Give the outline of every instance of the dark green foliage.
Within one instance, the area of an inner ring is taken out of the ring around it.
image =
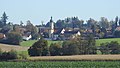
[[[0,28],[1,28],[6,25],[6,24],[8,17],[5,12],[4,12],[1,18],[0,23]]]
[[[87,42],[87,50],[88,54],[96,54],[96,45],[95,44],[96,42],[93,35],[88,35]]]
[[[102,43],[100,47],[100,50],[102,54],[110,54],[110,49],[108,48],[108,44],[110,43]]]
[[[55,23],[55,27],[60,28],[64,28],[65,26],[65,21],[63,20],[59,20]]]
[[[100,47],[100,52],[101,50],[102,54],[120,54],[120,46],[117,41],[112,41],[109,43],[102,43]]]
[[[49,48],[50,54],[51,56],[62,55],[62,45],[61,47],[60,43],[52,43]]]
[[[1,52],[0,59],[1,60],[8,60],[13,59],[17,59],[17,52],[13,50],[12,50],[8,52]]]
[[[79,53],[79,49],[77,45],[73,42],[69,41],[65,41],[67,42],[63,42],[63,55],[78,55]]]
[[[116,30],[114,33],[114,37],[119,38],[120,38],[120,31]]]
[[[33,33],[32,39],[38,40],[40,37],[41,36],[37,33],[35,33],[34,35]]]
[[[34,43],[28,50],[29,55],[32,56],[44,56],[48,55],[49,51],[48,50],[48,42],[45,40],[41,38],[41,39]]]
[[[8,33],[7,36],[7,42],[10,44],[17,44],[17,45],[22,41],[22,37],[19,33],[15,32],[10,32],[12,33]]]
[[[29,19],[27,22],[26,28],[28,32],[31,32],[32,36],[36,33],[37,33],[37,29],[36,28],[30,21]]]
[[[0,49],[0,57],[2,54],[3,53],[1,47]]]

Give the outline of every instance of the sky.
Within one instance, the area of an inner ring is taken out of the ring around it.
[[[8,20],[9,22],[13,22],[14,24],[17,23],[19,24],[21,20],[22,21],[26,24],[26,21],[29,20],[34,24],[37,25],[41,24],[41,20],[42,21],[45,23],[47,23],[50,19],[51,15],[53,17],[53,21],[55,21],[55,22],[59,19],[65,19],[67,17],[71,17],[76,16],[80,19],[82,19],[86,21],[87,20],[90,18],[92,18],[96,20],[100,20],[100,17],[105,17],[109,19],[107,20],[112,20],[113,18],[113,21],[115,17],[118,16],[120,17],[120,0],[0,0],[0,15],[1,17],[4,11],[5,11],[9,19]]]

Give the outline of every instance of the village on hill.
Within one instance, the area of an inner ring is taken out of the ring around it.
[[[41,25],[34,25],[29,19],[28,21],[24,23],[21,21],[20,20],[20,24],[15,24],[12,22],[10,22],[6,21],[10,18],[5,14],[7,13],[4,12],[0,20],[0,42],[3,43],[18,44],[23,40],[27,41],[28,40],[36,40],[41,38],[42,37],[46,39],[47,40],[69,40],[73,38],[77,38],[75,37],[80,36],[83,38],[81,39],[86,39],[87,35],[89,34],[93,34],[95,39],[104,38],[119,38],[120,36],[120,20],[117,15],[116,18],[110,21],[108,21],[108,19],[104,17],[103,18],[102,16],[100,21],[97,21],[91,18],[90,19],[86,21],[88,23],[85,23],[85,21],[81,19],[81,20],[76,17],[68,17],[63,20],[58,19],[55,23],[52,17],[49,19],[51,20],[46,23],[48,24],[44,24],[42,21],[42,25],[40,22]],[[23,24],[28,23],[25,25]]]
[[[120,52],[119,46],[119,42],[114,40],[107,42],[102,42],[98,44],[96,44],[96,40],[103,39],[107,39],[111,38],[115,39],[116,38],[120,38],[120,19],[117,15],[114,20],[109,21],[107,18],[103,17],[101,17],[100,21],[97,21],[91,18],[86,21],[85,21],[81,19],[81,20],[77,17],[68,17],[63,20],[60,19],[55,22],[53,17],[51,16],[50,20],[45,24],[44,22],[41,22],[40,25],[35,25],[29,20],[24,23],[21,21],[20,20],[20,24],[14,24],[13,22],[9,22],[8,20],[9,18],[5,12],[4,12],[0,20],[0,43],[5,44],[17,45],[21,46],[21,42],[29,41],[34,40],[36,41],[31,44],[27,44],[29,47],[27,51],[30,56],[54,56],[58,55],[62,56],[67,55],[79,55],[84,54],[82,55],[89,54],[98,54],[99,51],[102,54],[119,54]],[[59,42],[53,43],[52,41],[61,41]],[[52,42],[48,44],[48,41],[50,41]],[[27,43],[32,43],[30,42],[29,42]]]

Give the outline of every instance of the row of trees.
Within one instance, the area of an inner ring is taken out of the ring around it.
[[[30,56],[43,56],[50,55],[54,56],[59,55],[73,55],[88,54],[96,54],[97,52],[95,44],[95,40],[93,36],[91,35],[85,40],[84,41],[81,37],[75,38],[77,39],[72,39],[68,41],[63,42],[62,44],[60,43],[54,43],[50,45],[50,48],[48,45],[47,41],[43,39],[41,39],[32,45],[28,50]]]
[[[103,43],[101,44],[100,49],[101,53],[104,54],[120,54],[120,44],[116,41],[110,41],[112,42]]]
[[[72,39],[68,41],[64,41],[63,43],[58,42],[60,43],[53,43],[49,46],[48,47],[48,42],[46,40],[42,39],[41,39],[33,44],[28,50],[29,55],[32,56],[48,56],[52,55],[50,56],[65,55],[78,55],[93,54],[97,54],[98,49],[101,53],[102,54],[120,54],[120,44],[119,46],[118,42],[114,41],[107,43],[102,43],[101,46],[96,46],[95,44],[95,40],[93,36],[94,35],[90,35],[87,37],[88,38],[83,40],[82,37],[76,38],[77,39]]]

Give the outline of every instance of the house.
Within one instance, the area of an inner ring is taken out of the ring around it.
[[[31,32],[28,32],[24,34],[22,38],[24,38],[22,39],[26,41],[31,39],[32,37]]]
[[[1,33],[0,34],[0,39],[5,39],[6,38],[5,34]]]
[[[76,30],[78,31],[65,31],[64,34],[66,40],[69,40],[70,38],[74,38],[81,35],[80,31]]]
[[[77,36],[81,35],[80,31],[76,30],[75,31],[73,30],[67,30],[63,28],[59,29],[58,31],[54,32],[54,40],[69,40],[71,38],[75,38]]]
[[[64,34],[65,30],[66,29],[62,28],[60,29],[55,29],[53,40],[60,40],[60,36],[62,36]]]
[[[120,26],[116,28],[115,31],[120,31]]]

